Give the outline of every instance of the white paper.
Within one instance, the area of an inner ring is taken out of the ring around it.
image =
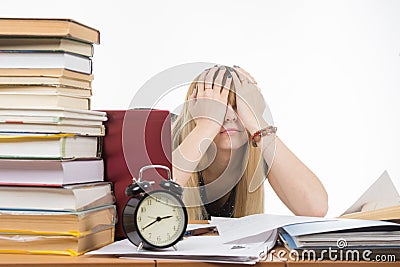
[[[234,242],[238,240],[245,241],[247,237],[249,238],[253,238],[258,235],[266,235],[266,233],[270,231],[289,224],[300,223],[312,221],[320,221],[333,220],[319,217],[295,216],[285,215],[263,214],[254,214],[256,215],[251,215],[240,218],[229,218],[231,219],[223,218],[213,217],[211,222],[217,226],[219,234],[224,243]]]
[[[137,247],[127,240],[127,239],[116,242],[97,250],[86,253],[88,255],[114,255],[122,257],[161,259],[196,260],[211,262],[221,262],[240,263],[253,264],[259,260],[259,255],[267,249],[271,249],[273,247],[275,240],[270,243],[263,242],[247,244],[224,244],[219,236],[193,236],[178,242],[176,246],[177,250],[170,248],[156,251],[144,250],[137,251]]]
[[[357,201],[342,214],[343,215],[364,210],[368,210],[375,209],[374,206],[380,208],[398,205],[400,205],[400,196],[389,175],[387,171],[384,171],[380,177],[369,187]],[[371,208],[365,208],[368,204]]]

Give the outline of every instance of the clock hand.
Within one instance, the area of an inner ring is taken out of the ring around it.
[[[172,215],[168,215],[168,216],[161,217],[160,220],[169,218],[174,217]]]
[[[155,218],[155,220],[143,227],[142,230],[144,230],[155,223],[161,221],[161,220],[173,217],[172,215],[166,215],[168,216],[161,217],[157,216],[159,217]],[[153,218],[155,217],[148,216],[148,217]]]
[[[160,217],[160,220],[168,218],[173,217],[172,215],[167,215],[169,216]],[[158,220],[156,219],[158,218],[151,216],[147,216],[149,218]]]
[[[142,230],[144,230],[155,223],[161,220],[160,216],[159,218],[158,216],[156,219],[142,228]]]

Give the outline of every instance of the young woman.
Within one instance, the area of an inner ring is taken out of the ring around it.
[[[264,212],[264,190],[263,183],[266,176],[274,190],[286,206],[296,215],[315,216],[325,216],[328,208],[327,193],[319,180],[285,145],[275,133],[277,129],[265,121],[262,116],[266,107],[264,99],[254,79],[244,69],[237,67],[215,66],[202,72],[190,85],[184,106],[173,127],[173,176],[180,185],[184,186],[184,200],[188,207],[189,219],[206,219],[212,216],[237,217]]]

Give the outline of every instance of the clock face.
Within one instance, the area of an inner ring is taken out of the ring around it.
[[[144,197],[138,204],[136,211],[136,222],[137,230],[142,239],[151,245],[158,248],[172,246],[181,239],[186,229],[187,221],[187,216],[186,211],[181,200],[167,191],[159,190],[161,191],[154,191]]]

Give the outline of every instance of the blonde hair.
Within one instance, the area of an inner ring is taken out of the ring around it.
[[[260,149],[247,144],[247,149],[246,153],[247,157],[247,163],[245,169],[241,178],[236,186],[236,190],[234,210],[234,217],[239,217],[264,212],[264,188],[262,184],[265,176],[263,160]],[[196,126],[195,122],[192,118],[188,109],[188,101],[193,91],[197,86],[198,77],[196,77],[189,87],[181,114],[177,118],[172,127],[172,146],[174,151],[183,141],[186,137]],[[185,187],[191,189],[184,192],[184,201],[187,207],[189,220],[201,220],[207,218],[207,213],[202,202],[199,189],[199,176],[197,172],[193,172]],[[236,112],[236,95],[234,85],[232,82],[228,98],[228,102]],[[224,76],[223,83],[224,84],[227,76],[230,72],[226,71]],[[254,184],[259,186],[253,190]]]

